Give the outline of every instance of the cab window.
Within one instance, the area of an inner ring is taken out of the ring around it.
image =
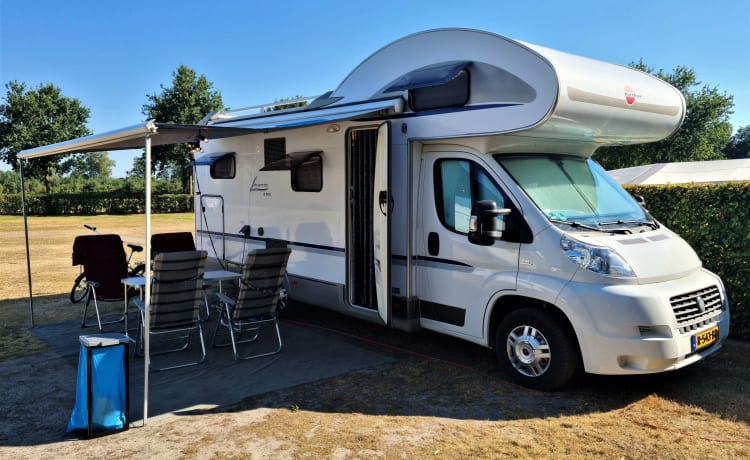
[[[472,206],[475,202],[483,200],[493,200],[498,208],[510,207],[511,203],[500,189],[481,167],[475,163],[468,160],[458,159],[446,159],[436,162],[434,168],[435,200],[437,208],[437,213],[442,224],[451,231],[463,234],[468,234]],[[498,216],[498,228],[503,228],[502,222],[506,216]]]

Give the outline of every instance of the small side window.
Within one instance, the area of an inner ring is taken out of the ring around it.
[[[322,163],[322,158],[319,154],[315,154],[291,170],[291,183],[293,191],[302,192],[321,192],[323,184]]]
[[[212,179],[233,179],[236,173],[235,162],[235,158],[233,154],[228,154],[211,163],[210,168],[210,175]]]

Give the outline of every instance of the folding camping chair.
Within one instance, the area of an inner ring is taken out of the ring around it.
[[[152,234],[151,238],[151,248],[152,258],[161,253],[183,251],[189,251],[196,250],[196,246],[191,232],[173,232],[169,233]],[[205,284],[203,286],[203,295],[206,319],[210,318],[210,307],[205,291],[212,286]]]
[[[218,329],[227,328],[235,359],[249,359],[278,353],[283,349],[276,310],[286,271],[286,267],[291,250],[287,248],[255,249],[248,254],[243,268],[238,297],[234,300],[221,293],[217,293],[223,308],[214,333],[212,343],[214,347],[228,346],[229,343],[217,344]],[[274,323],[278,345],[274,351],[240,355],[237,344],[254,342],[259,339],[261,327],[266,323]]]
[[[156,355],[186,350],[189,346],[192,331],[197,329],[200,340],[202,354],[200,360],[152,369],[157,370],[164,370],[201,364],[205,359],[206,353],[199,311],[202,300],[202,281],[207,255],[206,251],[182,251],[158,254],[154,259],[153,277],[149,313],[149,338],[153,336],[169,339],[168,335],[177,334],[176,340],[185,341],[180,346],[155,352],[149,352],[149,355]],[[139,307],[140,315],[138,334],[136,342],[142,351],[145,339],[144,328],[146,318],[145,303],[137,298],[134,303]],[[151,368],[151,361],[148,355],[149,365]]]
[[[73,246],[73,265],[84,265],[86,283],[89,288],[89,292],[83,309],[82,327],[98,326],[101,333],[103,325],[118,323],[124,321],[127,311],[124,310],[123,314],[119,319],[102,322],[100,313],[99,302],[107,302],[124,301],[127,306],[127,295],[121,282],[127,275],[127,259],[120,236],[112,233],[103,235],[85,235],[76,237]],[[89,306],[93,300],[96,316],[96,322],[87,322],[87,314]]]

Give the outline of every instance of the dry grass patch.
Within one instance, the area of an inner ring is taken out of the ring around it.
[[[81,317],[81,304],[72,305],[68,298],[74,279],[79,273],[79,268],[71,264],[73,239],[78,235],[91,233],[82,226],[86,224],[97,227],[100,232],[120,234],[124,241],[144,241],[145,219],[143,215],[121,216],[81,216],[41,217],[33,216],[28,218],[35,324],[42,324]],[[0,266],[0,320],[0,360],[13,358],[46,350],[46,346],[30,332],[30,311],[23,218],[15,216],[0,216],[0,237],[3,262]],[[194,231],[193,214],[155,214],[152,219],[152,232]]]

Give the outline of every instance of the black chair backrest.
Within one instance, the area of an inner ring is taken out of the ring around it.
[[[153,234],[151,237],[151,248],[152,256],[155,256],[160,253],[183,251],[193,251],[197,249],[194,242],[192,233],[188,232],[173,232],[171,233],[167,233]]]
[[[73,265],[83,264],[86,275],[86,280],[97,282],[96,293],[98,299],[116,299],[125,297],[121,279],[127,277],[127,259],[120,236],[112,233],[103,235],[87,235],[75,237],[73,248]]]
[[[175,252],[161,253],[154,258],[153,280],[151,292],[150,315],[150,326],[151,330],[168,329],[191,326],[199,322],[199,308],[202,301],[202,280],[207,255],[207,251],[181,251]]]
[[[244,320],[254,317],[274,313],[279,299],[279,295],[285,276],[287,263],[291,252],[289,248],[275,248],[271,249],[257,249],[248,254],[243,268],[239,294],[236,306],[233,312],[233,320]]]

